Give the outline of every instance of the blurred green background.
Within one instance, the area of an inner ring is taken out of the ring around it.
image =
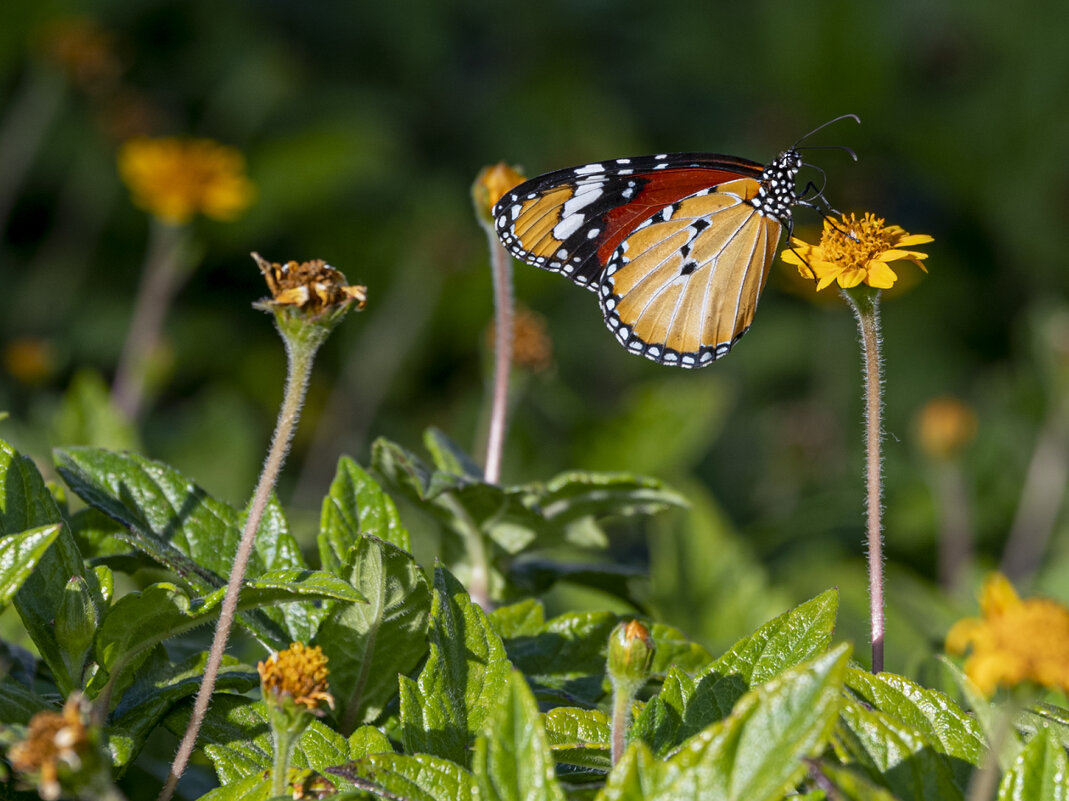
[[[251,492],[281,396],[284,355],[269,318],[249,306],[266,291],[248,251],[276,260],[323,258],[369,289],[368,307],[337,330],[319,359],[306,412],[279,494],[310,529],[340,452],[366,463],[369,442],[382,434],[417,449],[421,430],[434,424],[479,455],[489,363],[486,330],[493,312],[486,243],[472,213],[468,190],[479,168],[502,159],[532,174],[588,161],[662,151],[713,151],[767,161],[821,122],[850,111],[863,119],[826,128],[812,143],[850,145],[860,156],[857,165],[837,150],[808,154],[828,172],[828,197],[840,210],[873,211],[912,232],[933,234],[927,277],[906,263],[884,305],[886,376],[886,519],[891,605],[888,668],[910,670],[972,601],[978,571],[999,565],[1016,517],[1034,557],[1014,577],[1065,599],[1069,594],[1066,521],[1060,507],[1065,480],[1069,347],[1065,231],[1069,216],[1069,71],[1064,2],[1038,1],[1022,14],[994,2],[903,3],[550,0],[534,3],[100,0],[92,4],[15,0],[0,10],[0,336],[3,342],[0,434],[47,465],[53,444],[132,445],[185,471],[215,494],[240,505]],[[626,354],[604,327],[594,298],[559,277],[517,264],[516,298],[546,318],[554,366],[539,373],[518,371],[504,470],[506,481],[538,481],[570,467],[647,471],[687,492],[694,510],[662,517],[640,532],[621,530],[614,558],[650,569],[649,608],[717,649],[783,608],[835,583],[844,593],[843,637],[865,638],[860,373],[853,319],[831,289],[819,299],[777,262],[752,329],[727,359],[699,372],[676,371]],[[148,217],[133,206],[115,168],[116,148],[134,134],[206,136],[241,149],[258,190],[258,201],[238,222],[195,221],[196,267],[171,306],[156,391],[133,435],[100,406],[126,334],[147,240]],[[939,463],[918,444],[915,420],[930,398],[949,393],[963,399],[979,420],[976,438]],[[96,26],[104,35],[104,70],[70,71],[45,44],[56,22]],[[976,547],[955,590],[937,588],[939,533],[957,513]],[[821,221],[802,208],[796,230],[811,239]],[[1033,495],[1020,511],[1029,465],[1035,461]]]

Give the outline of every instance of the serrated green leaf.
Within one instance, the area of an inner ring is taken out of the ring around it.
[[[413,454],[400,446],[381,437],[372,444],[371,454],[372,468],[387,481],[389,485],[403,492],[418,504],[433,500],[444,492],[451,491],[465,485],[467,481],[449,473],[432,470]]]
[[[998,801],[1066,801],[1069,797],[1069,760],[1063,747],[1045,731],[1039,731],[1028,743],[1016,758],[1008,771],[1003,775],[998,792]]]
[[[25,581],[32,573],[61,530],[62,525],[57,523],[44,526],[17,533],[0,536],[0,610],[8,604]]]
[[[369,536],[357,540],[346,559],[349,582],[368,600],[365,604],[336,603],[331,614],[321,625],[315,640],[329,660],[331,688],[338,704],[337,715],[343,731],[349,731],[359,724],[371,722],[380,716],[386,703],[397,695],[397,675],[411,671],[427,651],[427,630],[431,604],[431,590],[425,577],[411,555],[397,546]]]
[[[608,772],[611,767],[611,722],[607,715],[601,711],[567,707],[557,707],[545,713],[543,723],[547,738],[555,758],[559,762],[593,770]]]
[[[745,692],[793,666],[813,658],[827,649],[833,635],[837,609],[837,592],[830,590],[764,624],[752,635],[739,641],[727,652],[692,679],[677,674],[670,684],[666,678],[665,689],[650,701],[635,720],[631,736],[645,741],[658,754],[664,754],[695,733],[725,716]]]
[[[228,784],[270,769],[273,763],[273,743],[270,725],[263,702],[228,693],[216,693],[213,697],[198,739],[206,754],[212,762],[221,783]],[[298,738],[290,767],[325,772],[328,768],[345,763],[348,758],[348,742],[320,720],[314,720]],[[188,723],[191,706],[183,705],[170,713],[164,721],[168,729],[180,735],[184,733]]]
[[[599,472],[571,471],[558,475],[547,482],[538,502],[546,519],[560,525],[587,517],[599,518],[655,513],[671,507],[686,508],[686,499],[657,479],[620,472]]]
[[[140,593],[131,593],[118,600],[103,618],[97,637],[96,648],[98,663],[111,675],[134,666],[144,651],[167,638],[215,620],[219,615],[226,588],[220,589],[201,599],[192,599],[178,586],[168,583],[151,585]],[[281,571],[262,575],[244,583],[238,599],[238,609],[303,600],[328,599],[334,600],[363,601],[363,597],[347,583],[329,574],[318,571]]]
[[[48,666],[61,693],[65,696],[80,686],[80,676],[72,676],[67,667],[68,660],[63,644],[57,640],[53,624],[55,610],[69,580],[76,575],[92,582],[91,590],[96,593],[95,578],[87,574],[74,539],[63,522],[59,508],[32,460],[21,455],[6,442],[0,441],[0,537],[60,524],[51,544],[39,557],[33,571],[21,581],[12,601],[26,630],[44,661]]]
[[[536,599],[525,599],[518,602],[496,608],[488,614],[488,619],[503,640],[522,636],[532,636],[538,633],[544,624],[544,605]]]
[[[999,766],[1004,771],[1008,770],[1024,744],[1020,734],[1012,727],[1007,731],[1002,731],[999,708],[985,697],[971,680],[953,661],[942,655],[937,658],[961,691],[984,735],[985,741],[989,743],[1001,741],[1002,745],[999,751]]]
[[[367,724],[357,729],[349,736],[348,740],[350,759],[360,759],[372,754],[383,753],[393,753],[393,747],[388,737],[377,728]]]
[[[372,790],[379,797],[404,799],[404,801],[465,801],[478,798],[478,791],[471,773],[454,762],[427,754],[408,755],[392,754],[375,754],[343,766],[333,768],[329,771],[345,778],[362,788]]]
[[[276,496],[272,492],[264,509],[254,542],[254,548],[264,572],[293,571],[307,570],[308,566],[295,539],[290,532],[285,514]],[[305,643],[309,642],[317,629],[322,616],[320,609],[312,604],[295,604],[263,608],[258,610],[286,631],[290,640]],[[239,527],[244,530],[249,512],[247,507],[241,514],[238,521]]]
[[[416,682],[401,678],[401,716],[402,738],[407,752],[423,752],[451,759],[462,765],[469,764],[471,744],[503,692],[509,673],[509,665],[503,644],[491,627],[484,612],[472,602],[466,590],[448,571],[440,567],[436,569],[429,635],[430,646],[428,658]]]
[[[845,697],[842,704],[841,721],[835,735],[837,748],[867,772],[869,778],[901,798],[919,801],[953,801],[963,798],[963,792],[956,782],[950,759],[939,752],[920,732],[877,710],[869,710],[860,703]]]
[[[200,797],[199,801],[268,801],[273,798],[272,791],[273,787],[271,778],[261,773],[256,773],[234,782],[214,789]]]
[[[779,801],[807,770],[806,759],[817,756],[825,746],[837,716],[849,650],[844,644],[744,694],[729,716],[707,728],[689,740],[664,763],[657,763],[643,743],[635,743],[614,769],[599,799],[642,798],[646,801],[693,801],[712,799],[719,801]]]
[[[841,801],[899,801],[893,794],[884,788],[877,785],[858,772],[823,759],[819,764],[818,769],[820,773],[834,788],[837,794],[831,797]]]
[[[870,706],[919,731],[939,752],[952,758],[949,763],[960,789],[965,790],[972,772],[970,766],[978,765],[987,747],[981,728],[974,718],[966,713],[953,701],[942,693],[924,688],[904,677],[889,673],[872,674],[855,668],[848,672],[846,685]]]
[[[322,568],[341,575],[349,551],[362,535],[370,535],[389,542],[406,551],[411,550],[408,532],[403,526],[394,503],[371,477],[351,458],[344,456],[339,459],[335,477],[322,505],[318,544]]]
[[[487,720],[483,733],[476,740],[473,761],[473,773],[483,801],[564,801],[564,794],[555,777],[555,764],[539,714],[537,702],[520,673],[512,671],[502,701]]]
[[[425,431],[423,441],[435,465],[438,470],[456,475],[481,481],[484,476],[484,470],[461,448],[439,429],[432,427]]]
[[[1015,721],[1015,728],[1030,734],[1034,734],[1040,730],[1044,730],[1065,748],[1069,748],[1069,710],[1050,704],[1038,704],[1019,713]]]

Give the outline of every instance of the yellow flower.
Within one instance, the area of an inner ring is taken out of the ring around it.
[[[1069,607],[1049,599],[1020,599],[1009,581],[1002,574],[994,573],[986,580],[981,592],[980,603],[983,617],[964,619],[955,624],[947,635],[946,648],[949,653],[961,654],[971,647],[971,653],[964,666],[965,672],[984,694],[990,697],[998,686],[1008,687],[1030,681],[1043,686],[1069,692]]]
[[[797,238],[792,238],[790,247],[783,252],[782,257],[785,262],[795,265],[803,277],[818,280],[818,291],[837,281],[841,288],[850,288],[864,283],[875,288],[890,288],[898,278],[896,274],[887,264],[891,262],[907,259],[926,271],[922,261],[928,255],[918,251],[902,249],[934,241],[930,235],[909,234],[899,226],[887,226],[884,219],[867,212],[860,221],[854,214],[844,215],[838,222],[825,218],[820,245],[811,245]]]
[[[941,396],[932,399],[923,406],[918,415],[917,421],[918,437],[922,448],[926,455],[935,460],[943,461],[954,458],[974,439],[978,426],[977,414],[974,410],[958,399],[950,396]]]
[[[118,157],[120,175],[132,193],[134,203],[166,223],[186,224],[198,213],[219,220],[234,220],[254,201],[255,187],[246,175],[244,158],[238,150],[207,139],[163,138],[155,139],[140,137],[128,141],[121,146]]]
[[[11,747],[8,754],[12,767],[19,773],[34,777],[38,795],[47,801],[58,799],[61,794],[61,770],[68,779],[69,773],[79,771],[90,746],[82,716],[80,695],[72,693],[61,713],[45,711],[39,712],[32,717],[29,724],[26,739],[17,743]]]
[[[261,685],[265,698],[271,695],[276,701],[288,696],[295,704],[313,710],[324,700],[333,710],[334,700],[328,689],[327,677],[329,672],[326,666],[327,659],[319,646],[310,648],[300,643],[292,643],[290,648],[273,654],[264,662],[258,663],[257,669],[261,678]]]
[[[486,167],[481,170],[472,186],[472,196],[477,215],[481,220],[488,221],[492,219],[493,208],[505,193],[526,179],[524,175],[517,167],[511,167],[502,161],[495,165]]]

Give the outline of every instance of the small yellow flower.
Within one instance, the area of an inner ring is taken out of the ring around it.
[[[987,579],[981,591],[980,604],[983,617],[961,620],[952,627],[946,638],[946,651],[959,655],[971,647],[971,653],[964,666],[965,672],[985,695],[990,696],[998,686],[1010,687],[1029,681],[1048,688],[1057,688],[1069,693],[1069,607],[1049,599],[1020,599],[1009,581],[1002,574],[994,573]]]
[[[347,285],[345,275],[320,259],[298,263],[292,260],[284,264],[268,262],[257,253],[251,253],[261,271],[273,296],[267,305],[280,306],[293,306],[306,311],[314,316],[327,312],[333,312],[356,301],[358,311],[366,304],[366,286]]]
[[[326,702],[330,709],[334,708],[334,697],[329,693],[327,659],[319,646],[310,648],[301,643],[292,643],[290,648],[273,654],[264,662],[258,663],[257,669],[261,678],[261,685],[265,698],[269,696],[276,700],[288,697],[297,705],[303,706],[310,710],[316,709],[321,701]]]
[[[835,282],[842,288],[851,288],[863,283],[876,288],[890,288],[897,279],[896,273],[888,266],[889,262],[908,260],[925,270],[922,260],[928,258],[926,253],[903,249],[934,241],[930,235],[909,234],[899,226],[887,226],[884,219],[867,212],[860,221],[854,214],[844,215],[838,222],[825,218],[820,245],[811,245],[798,238],[792,238],[790,247],[782,253],[783,260],[796,266],[803,277],[818,280],[818,291]]]
[[[0,358],[6,372],[20,382],[30,385],[40,385],[47,381],[56,372],[58,359],[55,346],[50,340],[36,337],[21,337],[13,340],[4,346]]]
[[[917,420],[918,437],[922,448],[926,455],[935,460],[944,461],[954,458],[974,439],[978,426],[977,416],[974,410],[958,399],[950,396],[941,396],[932,399],[921,408]]]
[[[525,180],[525,175],[516,167],[512,167],[502,162],[495,165],[486,167],[481,170],[472,186],[472,196],[477,215],[481,220],[488,221],[492,219],[494,207],[504,194]]]
[[[147,211],[166,223],[177,225],[187,223],[198,213],[222,221],[234,220],[254,201],[255,187],[246,175],[244,157],[235,149],[207,139],[167,138],[148,138],[140,137],[128,141],[121,146],[118,157],[120,175],[131,191],[135,205]]]
[[[26,739],[11,746],[8,756],[12,766],[16,772],[33,778],[39,795],[46,801],[53,801],[61,796],[60,772],[77,772],[82,768],[83,760],[90,748],[81,708],[82,700],[80,695],[72,693],[61,713],[43,711],[34,715],[30,721]]]

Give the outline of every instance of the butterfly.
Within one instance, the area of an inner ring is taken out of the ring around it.
[[[495,231],[509,253],[524,262],[565,276],[596,293],[607,326],[628,351],[664,364],[690,368],[704,367],[727,354],[749,328],[778,246],[782,229],[792,230],[792,207],[831,208],[811,182],[798,193],[795,180],[803,164],[798,143],[832,122],[857,116],[848,114],[817,127],[767,165],[739,157],[700,153],[677,153],[614,159],[558,170],[530,179],[503,195],[493,209]]]

